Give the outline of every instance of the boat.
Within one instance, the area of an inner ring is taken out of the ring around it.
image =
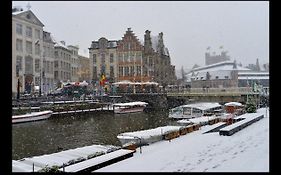
[[[220,103],[202,102],[198,102],[200,103],[195,103],[191,104],[183,105],[170,109],[169,114],[169,118],[178,119],[188,119],[200,117],[205,116],[217,115],[222,112],[222,105],[218,104]]]
[[[54,112],[49,110],[47,111],[33,112],[21,115],[16,115],[12,116],[12,123],[20,123],[34,121],[43,120],[49,118],[52,114]]]
[[[117,103],[113,104],[114,113],[118,114],[122,114],[138,112],[142,112],[148,104],[149,103],[138,101],[134,102],[120,103]]]
[[[165,135],[175,132],[179,132],[179,130],[184,126],[161,126],[163,127],[159,127],[151,129],[138,131],[121,133],[122,134],[118,134],[117,137],[123,146],[129,143],[133,143],[139,146],[144,145],[145,145],[159,141],[164,139]]]

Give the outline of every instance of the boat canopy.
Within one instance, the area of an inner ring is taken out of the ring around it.
[[[148,105],[148,103],[139,101],[137,101],[135,102],[122,103],[118,103],[112,104],[115,106],[144,106]]]
[[[203,103],[197,103],[184,105],[181,107],[186,108],[184,107],[194,108],[205,111],[206,110],[207,110],[220,107],[222,106],[218,103],[213,103],[205,102]]]
[[[155,86],[160,85],[156,82],[148,82],[150,81],[146,82],[132,82],[128,80],[123,80],[125,81],[122,81],[118,82],[112,84],[114,85],[119,85],[123,84],[134,85],[157,85]]]

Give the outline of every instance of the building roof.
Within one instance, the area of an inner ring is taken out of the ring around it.
[[[242,67],[238,65],[237,65],[235,69],[234,66],[234,62],[232,61],[223,61],[225,62],[221,62],[205,66],[200,67],[190,70],[191,71],[188,73],[202,71],[204,72],[211,71],[228,70],[232,70],[245,71],[250,71],[250,69]]]
[[[40,26],[44,27],[44,25],[36,16],[31,10],[24,10],[23,9],[16,11],[12,12],[12,15],[18,18],[19,19],[21,19],[28,22],[36,24]],[[31,16],[31,18],[27,19],[26,17],[22,17],[26,14],[30,14]]]
[[[118,41],[116,40],[108,40],[107,44],[107,48],[116,48],[118,44]],[[92,41],[92,43],[89,49],[99,49],[99,41]]]

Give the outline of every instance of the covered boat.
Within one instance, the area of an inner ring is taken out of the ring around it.
[[[210,115],[214,115],[222,112],[222,105],[218,104],[220,103],[203,102],[199,102],[201,103],[196,103],[184,105],[179,106],[170,110],[169,113],[169,118],[180,119],[187,119],[205,116]]]
[[[162,126],[164,127],[159,127],[152,129],[138,131],[122,133],[117,135],[117,137],[120,141],[122,145],[126,145],[128,143],[134,143],[137,145],[144,145],[156,142],[164,139],[165,135],[175,132],[179,132],[180,130],[183,126]]]
[[[52,114],[54,112],[49,110],[47,111],[33,112],[21,115],[16,115],[12,116],[12,123],[18,123],[34,121],[46,119],[50,117]]]
[[[131,113],[138,112],[142,112],[144,109],[148,104],[149,103],[138,101],[134,102],[122,103],[117,103],[113,104],[114,113],[120,114]]]

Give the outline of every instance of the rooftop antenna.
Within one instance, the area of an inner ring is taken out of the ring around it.
[[[28,3],[26,7],[28,11],[29,9],[30,11],[31,6],[29,2]]]

